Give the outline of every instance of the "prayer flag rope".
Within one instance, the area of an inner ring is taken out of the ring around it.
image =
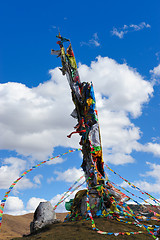
[[[148,233],[152,235],[153,238],[155,238],[154,233],[150,231],[149,227],[140,223],[137,217],[134,213],[133,211],[125,202],[120,206],[114,197],[112,197],[113,203],[115,204],[116,208],[118,204],[121,208],[121,210],[123,210],[125,216],[126,214],[131,217],[136,221],[131,223],[134,224],[136,224],[134,225],[141,227],[139,228],[143,228],[143,229],[148,231]],[[128,212],[126,209],[126,208],[129,210]]]
[[[129,184],[132,188],[136,189],[142,193],[143,194],[147,195],[149,198],[160,206],[159,202],[160,204],[160,201],[159,200],[153,197],[153,196],[146,192],[144,192],[138,187],[131,183],[127,180],[119,175],[118,173],[113,170],[106,164],[105,164],[107,168],[122,179]]]
[[[87,212],[89,216],[89,217],[91,220],[92,225],[92,229],[98,231],[96,232],[100,234],[104,234],[111,235],[115,233],[111,233],[110,233],[102,231],[101,231],[97,228],[96,227],[91,211],[92,205],[90,208],[89,199],[89,191],[87,187],[87,196],[86,200],[87,208]],[[140,227],[143,227],[145,230],[145,226],[144,226],[141,224],[140,224],[138,220],[136,220],[135,217],[133,217],[133,215],[134,214],[129,214],[129,212],[128,211],[124,211],[128,213],[129,216],[131,216],[138,222],[138,224],[136,224]],[[124,235],[125,233],[126,235],[130,235],[131,233],[129,232],[125,232],[120,234]],[[151,234],[152,234],[153,238],[155,238],[153,235],[154,234],[147,229],[147,231]],[[116,235],[117,237],[120,233],[116,233],[115,237]],[[138,233],[144,233],[140,231],[139,231]],[[131,210],[130,207],[129,210]],[[133,213],[133,210],[132,212]]]
[[[100,230],[96,228],[93,218],[92,214],[90,209],[93,207],[90,207],[89,202],[89,197],[88,195],[89,191],[87,187],[87,197],[86,201],[87,207],[87,211],[92,223],[92,229],[97,231],[98,233],[103,234],[107,234],[106,232],[100,231]],[[139,224],[136,224],[140,227],[143,227],[143,229],[147,230],[149,234],[151,234],[154,239],[156,239],[156,237],[155,237],[153,232],[151,232],[149,228],[146,226],[142,224],[140,224],[139,220],[136,218],[133,212],[126,203],[125,204],[131,213],[131,214],[127,211],[125,209],[126,214],[127,212],[129,216],[133,217],[133,219]],[[136,189],[137,187],[132,184]],[[101,178],[105,178],[102,176],[101,174]],[[110,170],[115,173],[112,169]],[[121,177],[123,179],[127,181],[127,180]],[[106,166],[109,168],[107,164]],[[148,195],[150,194],[145,193]],[[121,176],[118,174],[117,174],[117,175]],[[131,185],[131,184],[132,183],[128,184]],[[117,190],[121,191],[118,189],[117,189]],[[124,208],[123,205],[122,207]],[[117,204],[118,206],[118,203]]]
[[[135,225],[141,227],[139,228],[143,228],[143,229],[148,231],[148,233],[152,235],[153,238],[155,238],[154,233],[151,231],[150,230],[149,226],[145,225],[140,223],[138,218],[137,217],[135,213],[134,215],[134,213],[126,203],[124,202],[122,206],[121,206],[124,210],[123,211],[127,213],[128,213],[128,215],[132,217],[132,218],[136,221],[132,223],[135,224]],[[129,213],[126,209],[125,211],[125,207],[131,212]],[[118,205],[117,201],[116,204]],[[114,200],[116,201],[115,198]]]
[[[123,211],[127,213],[128,213],[128,215],[133,217],[134,220],[138,223],[139,227],[144,227],[142,228],[147,230],[149,234],[151,234],[154,239],[156,238],[154,235],[154,233],[150,231],[150,229],[146,226],[142,224],[140,224],[139,219],[138,221],[137,217],[129,207],[126,203],[124,203],[125,207],[126,205],[127,207],[131,213],[131,215],[128,211],[124,210]],[[96,224],[93,223],[92,225],[94,226]],[[115,202],[117,206],[118,204],[119,206],[119,204]],[[122,208],[124,208],[125,209],[123,205]],[[104,177],[102,176],[101,176],[102,178]],[[130,182],[129,186],[131,184]],[[121,190],[117,189],[118,190],[120,191]],[[92,218],[91,221],[93,221]],[[113,169],[112,171],[114,172]],[[125,180],[127,181],[126,178]],[[113,199],[115,200],[114,197]],[[107,164],[106,166],[108,166]],[[124,179],[123,177],[122,179]]]
[[[141,199],[146,203],[147,203],[152,206],[155,207],[157,207],[151,204],[145,200],[133,194],[127,190],[123,187],[120,186],[109,180],[107,181],[114,185],[119,187],[128,192],[134,196],[136,196],[136,197]],[[142,204],[141,204],[132,198],[127,196],[129,198],[137,204],[143,206],[141,207],[147,208]],[[154,212],[154,211],[148,210],[154,213],[154,214],[158,214]],[[118,190],[121,192],[119,189]]]
[[[145,199],[134,194],[123,187],[121,187],[121,186],[116,184],[113,182],[109,180],[107,181],[114,185],[120,188],[121,188],[132,195],[133,196],[134,196],[140,199],[141,201],[142,199],[145,203],[150,205],[151,206],[157,208],[155,207],[157,206],[153,205],[147,201]],[[128,197],[136,203],[136,204],[141,205],[145,208],[145,206],[139,203],[135,200],[133,199],[134,198]],[[150,210],[150,211],[155,213],[155,212]],[[119,189],[118,190],[121,192]]]
[[[6,192],[4,197],[2,201],[1,200],[0,211],[0,226],[1,228],[1,224],[4,207],[9,194],[18,181],[29,172],[43,164],[47,162],[56,158],[58,158],[68,153],[76,151],[80,151],[82,149],[73,149],[75,150],[70,150],[67,152],[59,155],[55,157],[51,158],[46,161],[41,162],[30,169],[26,171],[15,181],[14,181],[10,187],[8,192]],[[112,233],[100,231],[100,230],[96,228],[92,215],[90,208],[89,202],[88,191],[87,194],[87,211],[90,218],[92,222],[92,226],[93,230],[96,230],[98,234],[116,235],[114,236],[123,235],[129,235],[134,234],[143,233],[142,231],[134,232],[126,232]],[[82,185],[83,185],[85,181],[81,184],[76,187],[69,193],[69,191],[85,176],[81,176],[68,190],[62,197],[59,202],[55,205],[54,209],[56,209],[59,204],[61,203],[70,195],[77,189]],[[141,190],[132,184],[127,181],[127,180],[123,178],[112,170],[106,165],[108,168],[110,170],[116,174],[124,180],[128,182],[129,185],[133,186],[142,192]],[[153,233],[149,231],[149,227],[141,225],[144,227],[145,227],[150,234],[153,234]],[[151,198],[156,200],[158,199],[153,198],[150,194],[144,193],[148,195],[152,197]],[[153,238],[157,238],[153,235]],[[68,195],[68,196],[65,195],[69,194]]]
[[[6,192],[4,197],[1,202],[0,209],[0,227],[1,229],[2,222],[2,218],[3,214],[6,201],[8,197],[8,196],[14,187],[17,183],[18,182],[28,173],[32,171],[34,169],[40,166],[45,163],[50,161],[56,158],[58,158],[69,153],[76,152],[74,151],[79,151],[82,149],[78,148],[80,149],[74,149],[70,150],[67,152],[51,158],[45,161],[43,161],[27,170],[28,171],[23,172],[21,176],[16,180],[12,183],[7,192]]]
[[[128,236],[132,234],[139,234],[144,233],[143,231],[133,232],[120,232],[116,233],[110,232],[106,232],[102,231],[97,228],[96,227],[92,214],[90,208],[89,200],[89,196],[88,194],[89,190],[87,188],[87,196],[86,200],[87,208],[87,212],[91,221],[92,225],[92,229],[95,231],[97,231],[97,233],[104,235],[112,235],[116,236],[121,235],[128,235]]]
[[[57,204],[56,204],[53,208],[54,211],[58,206],[60,204],[64,201],[76,190],[86,182],[86,180],[82,183],[76,187],[70,192],[70,191],[73,187],[75,185],[84,177],[84,175],[80,177],[68,190],[61,198]]]
[[[142,231],[134,232],[128,232],[112,233],[100,231],[98,228],[97,229],[92,215],[90,208],[91,210],[92,206],[90,207],[89,201],[89,197],[88,194],[89,190],[87,188],[87,197],[86,201],[87,207],[87,212],[92,223],[92,229],[98,231],[96,232],[100,234],[113,235],[117,236],[120,235],[125,235],[125,234],[129,236],[129,235],[134,234],[144,233]],[[135,219],[135,215],[131,209],[127,206],[127,207],[131,213],[131,215],[128,211],[124,210],[122,210],[128,214],[128,215],[133,217],[135,220],[137,222],[131,223],[133,224],[134,224],[140,227],[143,227],[143,229],[147,230],[149,234],[150,233],[154,239],[156,238],[153,234],[153,232],[151,232],[149,227],[141,224],[139,222],[137,219]],[[58,203],[58,205],[57,203],[54,208],[55,210],[57,206],[65,200],[68,196],[65,197],[66,194],[69,193],[69,192],[73,187],[83,176],[75,182],[68,190],[60,200]],[[72,190],[74,191],[70,192],[70,194],[72,193],[82,185],[85,181],[83,183],[78,186],[74,189]],[[131,224],[130,222],[126,222],[128,221],[124,222],[127,223]],[[117,220],[119,220],[118,217]],[[119,189],[118,190],[121,192]]]
[[[120,188],[121,188],[132,195],[133,196],[134,196],[142,200],[147,204],[148,204],[153,207],[156,208],[158,208],[154,205],[153,205],[141,197],[138,196],[132,193],[123,187],[120,186],[116,184],[108,179],[108,183],[109,182],[114,185]],[[140,205],[144,208],[147,208],[142,204],[141,204],[132,198],[130,197],[128,197],[136,203],[136,204]],[[160,217],[160,214],[156,213],[155,211],[149,210],[150,212],[154,213],[155,216]],[[152,219],[150,218],[148,217],[148,219]],[[119,189],[118,190],[121,192]],[[159,220],[158,218],[157,220]]]

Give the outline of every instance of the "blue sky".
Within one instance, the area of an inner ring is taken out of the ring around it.
[[[10,184],[20,176],[22,172],[41,161],[65,152],[73,148],[78,148],[79,137],[77,135],[67,140],[67,136],[77,123],[69,116],[74,107],[71,99],[70,90],[66,79],[57,68],[61,65],[60,60],[50,54],[51,49],[57,49],[56,38],[59,29],[64,37],[70,38],[72,43],[79,69],[81,81],[93,81],[95,89],[103,145],[104,161],[122,176],[156,197],[159,198],[160,186],[159,172],[160,168],[160,131],[159,127],[160,105],[159,81],[160,75],[160,34],[159,1],[83,1],[79,3],[72,1],[55,2],[51,1],[13,1],[2,2],[0,18],[1,26],[0,51],[0,181],[0,199],[2,199]],[[8,199],[6,207],[6,213],[13,214],[22,214],[34,210],[40,199],[49,200],[54,204],[59,198],[82,173],[80,166],[83,158],[79,152],[66,155],[49,165],[45,164],[30,173],[18,183]],[[125,183],[106,170],[111,180],[126,187]],[[64,205],[58,209],[63,212]]]

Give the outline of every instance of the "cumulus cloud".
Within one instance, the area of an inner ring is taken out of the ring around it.
[[[134,185],[138,187],[144,191],[151,193],[159,193],[160,191],[160,173],[159,175],[160,169],[160,165],[158,164],[153,163],[149,162],[146,162],[146,163],[151,170],[149,171],[147,171],[143,174],[141,174],[141,177],[145,178],[141,180],[137,180],[133,182]],[[128,184],[127,182],[123,181],[121,185],[121,187],[125,187],[123,188],[129,187],[131,188]],[[133,190],[134,189],[131,189],[131,193]],[[150,181],[147,180],[148,177]],[[153,205],[153,202],[152,203]]]
[[[26,212],[28,211],[24,210],[24,206],[23,202],[20,198],[16,197],[8,197],[8,199],[7,199],[4,211],[5,214],[16,215],[22,215],[28,213]]]
[[[149,142],[143,145],[141,144],[136,145],[138,146],[137,149],[138,151],[151,153],[156,157],[160,157],[160,144],[156,143],[157,142],[151,143],[153,142]]]
[[[146,171],[145,173],[141,174],[140,175],[142,179],[140,180],[136,180],[133,182],[132,183],[143,191],[147,192],[148,193],[159,193],[160,191],[160,173],[159,175],[160,169],[160,165],[158,164],[153,163],[149,162],[146,162],[150,170],[151,171]],[[134,193],[133,192],[133,188],[125,181],[124,181],[119,185],[122,187],[126,188],[130,188],[130,192]],[[153,201],[152,201],[148,199],[147,202],[151,202],[153,205]],[[135,195],[138,195],[136,190]],[[143,195],[142,198],[145,198],[145,195]],[[139,198],[138,201],[139,203]],[[154,203],[155,205],[155,202]]]
[[[8,197],[4,210],[4,214],[14,215],[21,215],[29,213],[31,213],[35,212],[36,209],[40,203],[41,202],[45,202],[48,201],[42,198],[38,198],[34,197],[30,198],[27,204],[26,209],[23,202],[19,197]],[[61,212],[59,213],[66,212],[65,206],[65,202],[69,201],[69,200],[74,198],[76,191],[75,193],[74,191],[71,195],[69,191],[69,197],[65,199],[65,201],[58,206],[56,210],[56,212]],[[64,194],[63,192],[62,194],[58,194],[51,199],[50,201],[53,206],[54,207],[59,201]]]
[[[159,136],[157,137],[152,137],[152,141],[155,142],[160,142],[160,137]]]
[[[131,155],[127,154],[120,153],[116,153],[108,154],[110,153],[106,154],[105,152],[107,151],[104,151],[104,159],[105,161],[103,162],[109,162],[116,165],[122,164],[121,165],[128,163],[133,163],[135,161],[133,157]]]
[[[146,176],[152,176],[150,177],[157,179],[155,180],[160,182],[160,173],[159,175],[160,171],[160,165],[148,162],[146,162],[147,166],[148,164],[149,166],[151,170],[152,171],[147,171],[145,175]]]
[[[153,81],[159,80],[160,78],[160,63],[158,66],[153,68],[153,70],[150,70],[150,72],[152,76]]]
[[[74,198],[75,193],[72,193],[69,197],[64,200],[64,202],[63,202],[57,207],[56,212],[63,213],[61,212],[66,212],[65,206],[65,202],[69,201],[69,200]],[[64,194],[63,192],[62,194],[58,194],[51,199],[50,201],[53,206],[53,207],[59,202],[61,198]]]
[[[26,161],[23,160],[18,158],[12,157],[11,157],[3,160],[2,165],[0,168],[0,179],[1,185],[0,183],[0,188],[3,189],[9,188],[10,185],[19,177],[26,167]],[[19,181],[15,187],[15,189],[17,189],[32,188],[34,185],[28,178],[24,177],[25,178],[22,178],[20,182]]]
[[[138,180],[140,181],[135,182],[136,186],[145,191],[151,193],[159,193],[160,191],[160,181],[159,183],[155,182],[157,183],[151,183],[148,181]],[[153,205],[153,202],[152,203]]]
[[[52,155],[53,150],[55,146],[73,147],[78,148],[80,137],[75,134],[70,140],[66,137],[73,129],[77,122],[68,114],[73,111],[74,107],[71,98],[70,90],[65,76],[62,75],[58,68],[50,70],[51,78],[50,80],[33,88],[29,88],[22,84],[12,82],[4,84],[0,84],[0,116],[0,133],[1,137],[0,144],[0,149],[5,149],[16,150],[16,152],[25,156],[29,156],[34,159],[43,160]],[[140,129],[131,122],[130,117],[137,118],[142,114],[143,105],[148,102],[153,93],[153,84],[146,80],[134,69],[125,64],[120,64],[111,58],[99,56],[96,60],[92,62],[90,67],[83,65],[79,65],[79,71],[82,81],[92,81],[95,87],[97,103],[97,107],[99,112],[99,120],[101,129],[102,141],[106,159],[110,160],[112,154],[116,164],[121,163],[133,162],[134,161],[130,155],[132,151],[138,149],[138,141],[141,135]],[[63,162],[62,159],[52,161],[53,164]]]
[[[48,201],[42,198],[39,198],[33,197],[31,198],[30,198],[27,204],[27,207],[26,208],[28,212],[34,212],[38,206],[40,202],[44,202]]]
[[[65,197],[68,197],[60,204],[59,204],[55,211],[58,213],[66,212],[65,206],[65,202],[67,202],[71,199],[74,199],[76,193],[80,190],[82,190],[82,187],[78,188],[80,189],[74,191],[73,193],[69,192],[68,193]],[[50,201],[53,206],[53,207],[59,202],[61,198],[65,193],[65,192],[61,194],[58,194],[51,199]]]
[[[99,47],[100,45],[99,38],[97,33],[94,33],[92,39],[91,39],[87,42],[81,42],[80,45],[83,46],[83,45],[92,46]]]
[[[84,174],[83,170],[81,169],[82,168],[78,169],[74,167],[70,169],[65,170],[67,171],[62,172],[58,171],[53,171],[55,172],[53,173],[57,175],[56,180],[57,181],[73,182],[77,180],[79,178]]]
[[[126,63],[122,64],[119,64],[114,60],[107,57],[102,57],[98,56],[96,61],[92,62],[90,67],[85,65],[81,65],[79,69],[81,78],[85,81],[93,81],[97,95],[97,105],[100,111],[103,107],[103,110],[108,110],[112,112],[116,111],[120,113],[122,112],[129,113],[134,117],[137,117],[141,115],[142,111],[143,104],[149,101],[149,97],[152,95],[153,89],[152,84],[144,79],[136,70],[130,67]]]
[[[0,91],[1,95],[0,104],[0,134],[1,132],[0,148],[5,149],[16,150],[17,152],[26,156],[31,156],[40,160],[43,160],[52,155],[53,149],[54,146],[61,145],[61,139],[65,140],[65,146],[70,145],[67,136],[68,132],[67,129],[72,129],[74,124],[72,118],[68,115],[72,110],[72,103],[70,97],[70,92],[68,88],[67,82],[58,69],[51,71],[51,72],[57,80],[56,81],[52,80],[44,84],[40,84],[37,88],[28,88],[24,85],[17,83],[8,83],[0,85]]]
[[[12,83],[0,84],[0,133],[1,137],[0,142],[0,149],[5,149],[14,150],[21,155],[32,157],[33,159],[44,160],[51,156],[55,146],[73,147],[78,148],[80,136],[74,135],[70,140],[66,137],[73,129],[76,124],[76,120],[72,119],[69,114],[74,108],[71,98],[70,90],[65,76],[62,75],[58,68],[49,71],[52,79],[36,87],[31,88],[19,83]],[[82,81],[92,81],[94,85],[98,108],[104,156],[104,160],[117,164],[131,163],[135,161],[131,155],[134,150],[139,151],[150,152],[159,157],[160,153],[160,148],[158,143],[147,143],[142,146],[139,142],[141,135],[141,131],[130,119],[139,117],[142,113],[143,105],[148,103],[153,93],[153,83],[146,80],[134,69],[125,64],[120,64],[111,58],[99,56],[90,66],[84,65],[79,65],[79,71]],[[17,179],[26,168],[26,161],[18,158],[8,158],[3,160],[0,170],[0,176],[1,188],[8,188],[13,181]],[[47,182],[57,181],[74,182],[83,174],[82,169],[70,168],[64,172],[56,171],[55,174],[58,175],[54,178],[47,179]],[[21,200],[15,199],[20,202],[20,212],[25,211],[34,211],[40,201],[46,201],[43,199],[31,198],[27,204],[26,210],[24,210]],[[23,178],[17,185],[17,189],[37,186],[31,183],[29,179]],[[37,175],[34,179],[35,184],[40,184],[43,175]],[[143,181],[136,185],[146,187],[146,192],[152,185],[149,185]],[[62,163],[64,160],[60,158],[49,162],[53,164]],[[53,197],[52,201],[56,203],[61,195]],[[159,75],[159,68],[152,70],[154,74]],[[157,177],[154,189],[158,187],[159,181]],[[65,209],[63,203],[61,211]]]
[[[128,33],[129,32],[139,31],[145,28],[151,28],[151,26],[150,25],[145,23],[146,22],[141,22],[141,23],[137,25],[135,24],[125,25],[121,28],[118,28],[118,29],[114,27],[112,31],[111,30],[112,35],[114,35],[120,38],[121,40],[124,36],[124,35]]]
[[[46,199],[33,197],[28,200],[26,207],[24,205],[23,201],[18,197],[8,197],[8,199],[7,199],[4,211],[5,214],[16,215],[21,215],[33,212],[35,212],[36,209],[40,203],[40,202],[44,202],[48,201]],[[65,198],[64,202],[63,202],[57,207],[56,212],[61,212],[59,213],[66,212],[65,206],[65,202],[69,201],[70,199],[74,199],[74,197],[77,192],[77,191],[82,190],[82,187],[78,188],[80,189],[74,191],[73,193],[69,192],[68,193],[66,196],[68,198]],[[51,199],[50,201],[53,207],[59,202],[61,198],[65,193],[65,192],[61,194],[58,194]]]
[[[96,62],[92,62],[91,66],[81,65],[79,68],[80,74],[82,79],[86,81],[89,79],[93,80],[93,84],[94,84],[97,102],[97,107],[99,111],[99,121],[101,129],[102,143],[103,146],[105,159],[113,163],[118,164],[123,164],[128,162],[132,162],[135,160],[128,154],[131,154],[133,150],[138,150],[139,145],[138,142],[141,136],[141,132],[139,128],[134,125],[130,120],[130,115],[135,118],[141,115],[142,113],[143,104],[148,102],[153,92],[153,87],[151,83],[143,79],[143,78],[135,69],[131,68],[126,64],[119,64],[112,59],[106,58],[98,57]],[[99,78],[95,78],[96,75]]]
[[[25,208],[23,201],[18,197],[8,197],[6,203],[4,210],[5,215],[6,214],[13,215],[21,215],[26,214],[32,212],[34,212],[38,206],[40,202],[45,202],[48,201],[42,198],[38,198],[34,197],[30,198],[28,202],[27,201],[27,205]]]

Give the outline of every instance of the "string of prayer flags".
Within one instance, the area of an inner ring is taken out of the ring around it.
[[[74,151],[79,151],[82,149],[78,148],[80,149],[74,149],[70,150],[67,152],[54,157],[47,159],[49,160],[43,161],[29,169],[21,174],[21,176],[13,182],[9,188],[9,189],[5,194],[4,198],[1,200],[0,211],[0,227],[1,229],[2,222],[2,218],[4,210],[4,207],[7,199],[10,193],[14,187],[17,183],[18,182],[28,173],[32,171],[34,169],[40,166],[45,163],[57,158],[61,157],[69,153],[76,152]]]
[[[131,183],[126,179],[121,176],[116,172],[110,168],[107,164],[105,164],[107,168],[122,179],[129,184],[132,188],[136,189],[141,192],[141,193],[146,195],[152,200],[160,206],[159,202],[160,204],[160,201],[159,200],[153,197],[153,196],[146,192],[144,192],[138,187]]]

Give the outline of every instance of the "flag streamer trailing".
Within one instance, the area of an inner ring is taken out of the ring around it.
[[[47,162],[65,155],[76,151],[80,151],[82,149],[72,149],[74,150],[69,150],[68,152],[61,154],[55,157],[49,159],[45,161],[43,161],[29,169],[22,173],[20,177],[15,181],[12,183],[9,189],[6,193],[4,197],[1,202],[0,209],[0,227],[1,225],[2,219],[5,203],[8,197],[8,196],[18,181],[20,181],[26,174],[30,172],[34,169],[38,167]],[[92,215],[91,210],[94,207],[89,205],[89,197],[88,193],[89,191],[87,188],[87,211],[92,223],[92,229],[96,231],[98,232],[96,233],[107,235],[112,235],[116,236],[123,235],[140,234],[144,233],[143,231],[131,232],[121,232],[117,233],[100,231],[96,226]],[[77,179],[64,195],[63,195],[59,201],[54,207],[55,210],[58,206],[60,204],[76,190],[86,182],[84,181],[80,184],[77,187],[76,184],[85,176],[82,176],[78,179]],[[134,222],[125,221],[121,219],[117,218],[114,218],[118,221],[122,221],[129,224],[135,224],[138,226],[143,227],[143,229],[147,230],[149,234],[151,234],[154,239],[156,239],[156,238],[152,232],[149,230],[158,230],[156,229],[160,226],[155,226],[155,228],[141,224],[137,222],[133,223]],[[130,216],[137,220],[136,217],[136,216],[130,208],[126,205],[130,212],[130,213],[124,209],[123,211],[125,216],[127,212],[129,217]],[[118,174],[116,173],[119,176],[124,180],[127,182],[132,186],[132,183],[122,177]],[[115,173],[111,168],[108,167],[108,165],[107,165],[108,169]],[[109,179],[108,181],[117,186],[117,185],[112,182]],[[133,187],[138,190],[140,189],[135,186]],[[117,201],[117,204],[115,199],[115,203],[118,205],[119,205]],[[145,192],[148,197],[149,194]],[[155,213],[155,215],[157,214],[159,217],[159,215],[160,214]],[[123,190],[127,190],[125,189],[123,188]],[[116,190],[120,191],[119,189]],[[138,202],[135,203],[139,204]],[[135,195],[134,195],[134,196],[138,197]],[[71,190],[72,188],[72,192]]]
[[[128,186],[129,185],[134,189],[136,189],[143,194],[147,195],[149,198],[160,206],[160,203],[159,205],[160,201],[159,200],[155,198],[151,195],[148,193],[143,191],[138,187],[133,184],[126,179],[121,176],[116,172],[110,168],[107,164],[105,164],[108,169],[112,172],[118,176],[126,182],[127,182]]]
[[[80,149],[74,149],[70,150],[67,152],[51,158],[45,161],[43,161],[27,170],[21,174],[21,176],[12,183],[8,190],[5,194],[4,198],[1,200],[0,211],[0,227],[1,229],[2,222],[2,218],[3,214],[6,201],[13,188],[14,188],[17,183],[18,182],[28,173],[32,171],[34,169],[40,166],[45,163],[57,158],[61,157],[69,153],[76,152],[74,151],[79,151],[82,149],[78,148]]]
[[[131,195],[136,197],[140,199],[141,200],[142,200],[147,204],[148,204],[153,207],[158,208],[154,205],[153,205],[147,201],[143,198],[136,195],[131,192],[123,187],[121,187],[121,186],[116,184],[108,179],[108,183],[109,182],[114,185],[124,190],[128,193],[131,194]],[[136,204],[144,206],[143,205],[143,204],[138,203],[138,202],[130,197],[126,196],[135,202]]]
[[[75,183],[69,188],[67,192],[65,192],[65,193],[61,198],[57,204],[53,207],[53,210],[55,210],[58,206],[59,205],[67,199],[72,193],[83,185],[86,181],[84,181],[79,185],[76,187],[71,191],[71,190],[74,186],[75,185],[85,176],[81,176],[76,182],[75,180]]]
[[[126,214],[131,217],[136,221],[134,222],[130,222],[126,221],[125,223],[134,224],[139,227],[144,229],[145,230],[150,234],[151,234],[154,239],[156,239],[153,232],[150,230],[154,230],[151,227],[140,223],[139,220],[139,219],[136,214],[135,215],[133,211],[125,202],[121,203],[117,203],[119,202],[112,196],[112,200],[114,204],[116,207],[119,206],[121,210],[121,212],[122,210],[125,216]],[[90,220],[91,218],[92,228],[93,230],[98,231],[96,232],[100,234],[104,234],[111,235],[115,233],[110,233],[102,231],[101,231],[97,228],[96,227],[91,210],[92,208],[89,203],[89,189],[87,189],[87,197],[86,201],[87,207],[87,212],[89,216]],[[125,233],[125,232],[121,235],[126,235],[124,234],[130,235],[132,233],[127,232]],[[118,219],[116,220],[120,221],[118,217],[114,219]],[[137,232],[140,233],[144,233],[141,231]],[[128,211],[124,208],[126,207],[129,211]],[[116,190],[120,191],[119,189]],[[110,195],[109,191],[108,194]],[[157,230],[157,229],[158,228],[154,229]],[[118,233],[117,237],[119,235]],[[123,219],[122,221],[124,222]]]
[[[92,229],[98,233],[104,235],[112,235],[116,236],[123,235],[128,235],[128,236],[132,234],[139,234],[144,233],[143,231],[131,232],[128,231],[124,232],[119,232],[115,233],[111,232],[105,232],[98,229],[95,224],[91,211],[92,206],[90,206],[89,201],[89,191],[87,188],[87,197],[86,201],[87,205],[87,212],[92,224]],[[153,238],[155,238],[155,237],[152,232],[148,231],[151,235],[152,233]],[[144,225],[140,225],[142,226],[146,229],[148,229],[143,226]],[[141,226],[137,224],[135,224],[138,226]],[[127,221],[126,223],[128,223]]]

